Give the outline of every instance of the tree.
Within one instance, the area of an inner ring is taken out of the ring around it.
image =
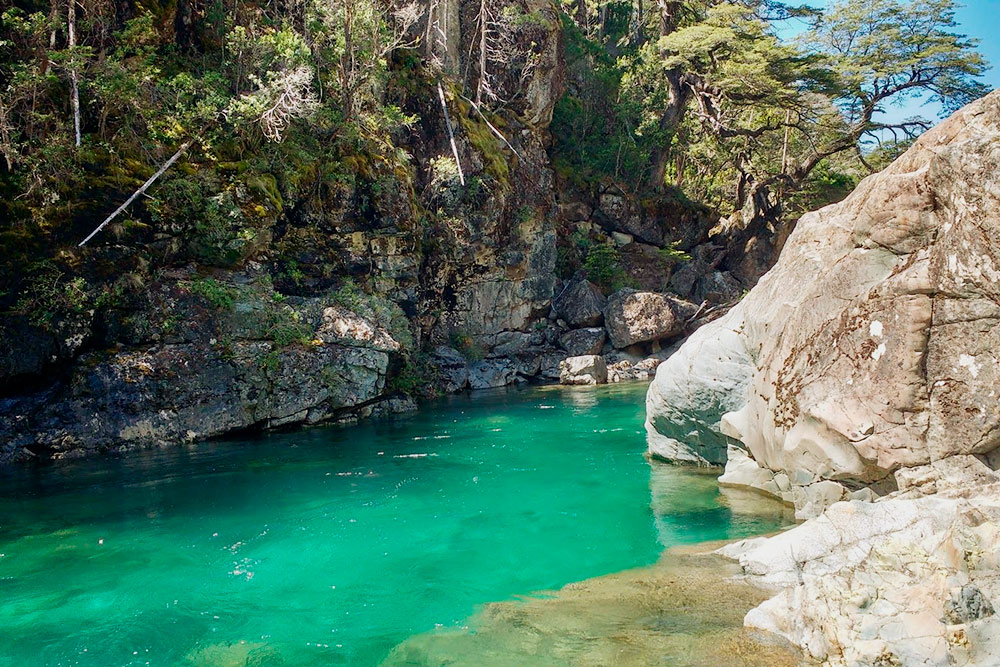
[[[972,41],[955,32],[954,0],[846,0],[820,16],[795,45],[779,42],[772,29],[774,14],[761,4],[720,3],[698,12],[698,18],[660,36],[655,51],[647,47],[637,73],[651,92],[646,99],[659,101],[661,132],[675,130],[688,118],[695,121],[696,142],[713,142],[715,154],[723,155],[735,180],[731,192],[733,210],[729,221],[738,245],[781,224],[783,197],[798,190],[824,159],[850,152],[864,162],[864,147],[889,133],[895,139],[913,137],[931,125],[926,119],[882,120],[888,107],[913,95],[927,94],[950,110],[986,92],[977,78],[986,68]],[[653,184],[660,185],[666,160],[662,154],[653,161]],[[661,4],[661,24],[668,29],[674,9],[664,14]]]

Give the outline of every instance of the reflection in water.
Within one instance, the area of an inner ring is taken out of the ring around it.
[[[755,535],[772,531],[779,526],[793,524],[794,511],[782,503],[751,491],[720,487],[717,482],[718,470],[678,466],[652,461],[650,465],[650,480],[651,502],[659,543],[664,547],[693,542],[692,538],[704,533],[706,527],[723,523],[730,526],[732,535]]]

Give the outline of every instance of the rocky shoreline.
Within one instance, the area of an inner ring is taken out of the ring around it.
[[[355,420],[378,414],[416,409],[416,398],[427,394],[452,393],[530,383],[596,384],[648,379],[672,349],[664,347],[700,323],[696,306],[671,295],[625,288],[607,298],[582,276],[562,284],[546,315],[528,321],[523,329],[476,336],[459,335],[419,353],[408,317],[396,303],[355,290],[339,290],[325,297],[288,297],[276,291],[260,268],[239,272],[216,271],[206,276],[193,268],[174,270],[147,288],[148,298],[138,311],[116,324],[118,337],[143,344],[79,353],[72,349],[95,324],[82,320],[60,340],[73,360],[63,376],[56,375],[48,386],[0,399],[0,464],[35,459],[56,459],[197,441],[236,431]]]

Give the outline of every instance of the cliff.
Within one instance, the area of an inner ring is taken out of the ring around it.
[[[649,448],[653,457],[726,466],[720,483],[753,488],[795,505],[798,518],[817,517],[779,537],[753,541],[723,550],[741,562],[747,575],[779,593],[747,616],[746,623],[781,635],[832,664],[995,664],[998,599],[1000,419],[996,400],[1000,262],[1000,184],[997,147],[1000,136],[1000,93],[993,93],[969,105],[926,134],[887,169],[864,180],[848,199],[802,217],[775,265],[730,313],[698,331],[658,369],[647,396]]]

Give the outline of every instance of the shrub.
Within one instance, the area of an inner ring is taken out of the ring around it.
[[[614,291],[624,286],[627,282],[627,276],[621,264],[621,259],[616,247],[609,244],[598,244],[591,247],[588,252],[583,267],[587,274],[588,279],[596,284],[606,292]]]

